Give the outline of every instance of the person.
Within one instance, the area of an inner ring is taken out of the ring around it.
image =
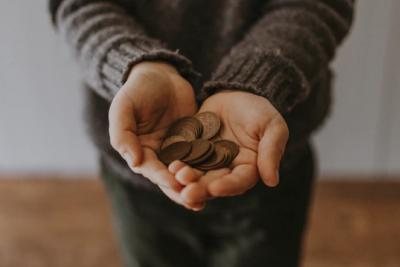
[[[89,131],[99,151],[101,175],[109,195],[114,215],[114,225],[119,237],[125,266],[280,266],[299,266],[301,259],[301,247],[316,168],[310,136],[325,121],[330,109],[332,72],[330,66],[336,50],[347,35],[353,20],[354,0],[205,0],[201,1],[165,0],[49,0],[49,8],[54,26],[72,47],[81,68],[87,100],[86,115]],[[203,111],[216,112],[224,124],[222,137],[239,143],[240,152],[230,167],[206,172],[201,172],[177,160],[166,166],[158,160],[156,153],[166,129],[174,120]]]

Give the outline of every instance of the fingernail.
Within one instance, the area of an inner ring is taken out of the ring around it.
[[[192,211],[197,212],[201,210],[203,208],[192,208]]]
[[[198,212],[196,211],[200,211],[204,209],[205,207],[205,205],[197,208],[191,208],[192,210]]]

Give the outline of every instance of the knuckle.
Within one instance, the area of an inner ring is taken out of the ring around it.
[[[280,122],[280,127],[281,127],[283,131],[288,132],[289,130],[287,123],[282,119]]]
[[[272,122],[273,127],[276,127],[280,133],[282,135],[288,138],[289,134],[289,129],[287,124],[284,119],[279,116],[277,117],[275,117]]]

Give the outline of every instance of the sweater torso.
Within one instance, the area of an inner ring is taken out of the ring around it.
[[[160,41],[165,49],[178,52],[190,60],[195,70],[201,73],[201,79],[193,86],[199,96],[202,88],[207,81],[222,77],[227,84],[231,82],[255,81],[250,87],[256,87],[255,92],[267,97],[283,98],[276,93],[262,92],[264,84],[252,77],[235,80],[235,75],[240,76],[242,72],[256,72],[268,67],[264,63],[265,55],[271,52],[273,60],[282,56],[284,61],[272,61],[283,68],[295,66],[308,82],[310,88],[309,93],[305,99],[284,115],[289,127],[290,136],[285,155],[281,164],[282,168],[289,168],[296,160],[297,152],[304,147],[313,131],[320,126],[327,116],[331,102],[331,74],[328,63],[333,57],[335,48],[342,40],[350,27],[352,4],[352,0],[324,0],[318,1],[296,0],[191,0],[131,0],[99,1],[63,0],[68,3],[59,11],[58,21],[65,24],[66,33],[71,35],[72,42],[83,55],[83,64],[103,67],[99,73],[95,73],[86,83],[87,93],[86,120],[89,125],[89,131],[104,160],[117,174],[141,186],[154,189],[154,185],[144,178],[140,179],[130,171],[121,157],[111,148],[108,135],[108,111],[110,99],[105,98],[101,86],[118,89],[118,82],[111,81],[119,76],[118,71],[109,71],[111,65],[107,60],[107,51],[113,49],[112,45],[106,46],[108,34],[110,39],[127,31],[129,45],[134,51],[127,55],[134,59],[141,49],[146,53],[152,50],[148,47],[159,47],[153,43],[146,47],[147,37]],[[78,23],[85,24],[85,19],[93,20],[93,26],[80,27]],[[91,32],[98,31],[95,37],[85,35],[84,31],[90,28]],[[134,41],[137,35],[147,36],[138,45]],[[107,13],[107,5],[118,11]],[[290,94],[297,94],[288,90],[283,95],[289,98]],[[121,49],[116,45],[116,55],[121,55]],[[257,74],[264,81],[269,80],[261,74]],[[270,16],[266,16],[266,10],[272,10]],[[241,43],[235,50],[231,50],[237,43]],[[242,65],[235,70],[235,63]],[[286,89],[276,87],[278,92]],[[128,26],[126,20],[133,19]],[[92,63],[90,56],[96,59]],[[230,53],[230,58],[223,60]],[[306,95],[303,91],[298,95]],[[133,30],[136,24],[138,29]]]
[[[196,0],[142,0],[138,1],[124,0],[120,1],[126,8],[127,12],[135,18],[149,35],[165,43],[170,50],[177,50],[192,61],[195,69],[202,74],[202,80],[205,81],[209,79],[212,71],[216,68],[218,63],[229,50],[233,46],[241,39],[251,26],[261,15],[260,9],[266,1],[254,0],[204,0],[200,1]]]

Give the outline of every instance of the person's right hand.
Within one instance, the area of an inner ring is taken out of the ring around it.
[[[126,82],[114,97],[109,110],[109,132],[111,145],[125,160],[132,171],[141,174],[158,186],[171,199],[179,203],[179,191],[183,188],[158,158],[156,152],[159,148],[166,130],[170,124],[181,117],[194,115],[197,110],[193,88],[187,80],[183,78],[173,66],[163,62],[142,62],[133,67]]]

